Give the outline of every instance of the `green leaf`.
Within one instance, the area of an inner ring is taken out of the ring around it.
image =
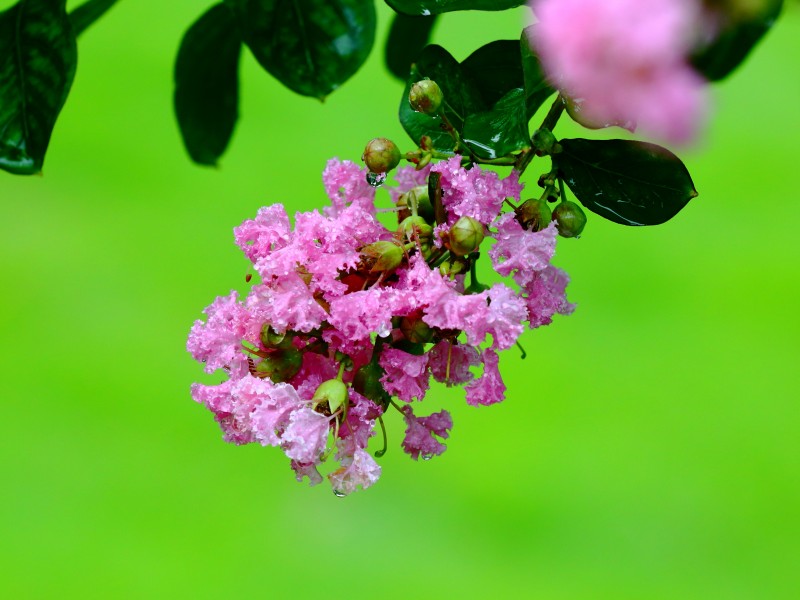
[[[445,114],[457,131],[462,132],[466,115],[484,111],[488,108],[483,102],[476,84],[463,72],[460,64],[443,48],[437,45],[429,45],[423,51],[414,64],[400,103],[399,116],[401,124],[414,142],[418,144],[423,134],[432,137],[434,149],[441,151],[452,151],[454,147],[453,137],[441,129],[442,119],[413,111],[408,102],[408,94],[412,84],[426,77],[436,81],[443,93],[444,98],[443,109]]]
[[[666,149],[650,143],[622,140],[605,140],[565,139],[560,141],[562,152],[552,155],[561,177],[585,207],[609,220],[625,225],[656,225],[667,221],[679,212],[697,193],[687,170],[679,158]]]
[[[230,141],[238,116],[238,93],[239,89],[238,68],[242,42],[232,11],[224,4],[218,4],[210,9],[191,26],[184,36],[176,59],[174,106],[183,141],[192,161],[204,165],[215,165]]]
[[[385,49],[385,60],[388,70],[395,76],[404,81],[408,78],[413,60],[427,44],[436,21],[436,16],[425,17],[421,16],[411,16],[400,14],[395,14],[391,26]]]
[[[520,40],[521,57],[528,116],[532,117],[542,105],[556,90],[549,85],[539,59],[532,47],[530,42],[535,34],[535,26],[529,26],[523,30]]]
[[[376,18],[373,0],[225,0],[236,12],[243,39],[261,66],[287,87],[301,95],[323,98],[352,76],[361,66],[370,52],[375,36]]]
[[[694,67],[710,81],[716,81],[725,78],[741,64],[760,40],[772,26],[780,13],[784,0],[770,0],[763,12],[745,21],[732,20],[723,24],[721,32],[711,44],[694,56],[692,60]]]
[[[74,34],[78,36],[98,19],[115,4],[118,0],[89,0],[68,14],[73,27]]]
[[[493,159],[530,146],[530,138],[528,130],[526,112],[525,91],[521,88],[516,88],[511,90],[493,106],[491,110],[470,115],[466,119],[462,136],[463,140],[472,150],[475,154],[483,158]]]
[[[499,11],[519,6],[525,4],[526,0],[386,0],[387,4],[397,12],[409,15],[434,15],[453,11],[470,10]]]
[[[66,11],[66,0],[21,0],[16,5],[0,14],[0,168],[18,174],[32,174],[40,172],[55,122],[68,94],[75,72],[77,61],[76,41]]]
[[[509,92],[516,88],[523,88],[524,82],[519,43],[515,40],[497,40],[483,46],[474,52],[461,63],[462,69],[467,72],[477,86],[486,105],[491,106],[495,104]]]

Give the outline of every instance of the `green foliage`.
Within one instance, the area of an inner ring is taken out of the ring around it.
[[[741,21],[734,18],[723,23],[721,31],[711,44],[693,57],[693,66],[710,81],[720,80],[731,74],[745,59],[774,23],[782,9],[783,0],[769,0],[763,12],[752,18]]]
[[[18,174],[33,174],[41,171],[46,150],[58,115],[66,99],[74,77],[77,61],[76,40],[67,14],[65,0],[21,0],[16,5],[0,14],[0,168]]]
[[[654,225],[666,222],[678,213],[690,200],[698,195],[687,170],[679,158],[666,149],[650,143],[622,140],[603,140],[565,139],[560,141],[562,151],[552,157],[560,175],[578,199],[586,208],[611,221],[625,225]]]
[[[437,18],[436,16],[412,16],[401,14],[395,14],[393,18],[385,49],[385,62],[388,70],[396,77],[404,81],[408,78],[411,66],[414,59],[428,43]]]
[[[224,4],[218,4],[210,9],[190,27],[183,39],[178,54],[175,70],[175,110],[183,141],[192,160],[201,165],[215,165],[230,141],[238,116],[238,97],[239,91],[238,68],[242,42],[232,11]]]
[[[516,7],[524,4],[526,0],[386,0],[386,3],[396,11],[408,15],[431,15],[454,11],[471,10],[497,11]]]
[[[226,0],[236,14],[243,39],[261,66],[288,88],[302,95],[323,98],[351,77],[366,60],[374,41],[376,21],[373,0]]]

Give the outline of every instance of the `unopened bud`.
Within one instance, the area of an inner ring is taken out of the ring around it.
[[[443,94],[441,89],[435,81],[428,79],[424,79],[413,84],[410,89],[409,96],[409,103],[414,111],[423,113],[427,115],[435,115],[439,110],[443,101]]]
[[[379,272],[394,271],[402,262],[404,255],[403,249],[398,243],[391,241],[378,241],[361,248],[361,254],[370,272]]]
[[[533,231],[539,231],[546,228],[550,223],[552,219],[552,211],[547,202],[543,199],[532,199],[527,200],[514,211],[518,222],[526,229]]]
[[[429,198],[427,185],[421,185],[413,188],[399,197],[396,204],[399,209],[398,215],[399,223],[408,217],[412,215],[414,205],[416,204],[417,215],[422,217],[428,222],[434,221],[434,210]]]
[[[484,238],[484,227],[480,222],[473,218],[468,216],[463,216],[449,229],[449,248],[451,252],[458,256],[465,256],[477,250]]]
[[[557,142],[556,138],[550,130],[546,129],[539,129],[533,134],[532,141],[537,155],[539,156],[552,154]]]
[[[412,216],[406,218],[400,224],[397,233],[403,239],[413,240],[418,236],[420,240],[430,240],[434,229],[420,216],[416,217]]]
[[[294,335],[287,332],[280,333],[275,330],[266,322],[262,327],[260,335],[260,341],[265,348],[291,348]]]
[[[346,403],[348,399],[348,393],[347,386],[340,379],[332,379],[324,382],[317,388],[311,400],[315,404],[327,403],[330,412],[333,413],[340,407]]]
[[[277,383],[285,382],[289,380],[299,372],[302,365],[303,359],[302,353],[296,349],[291,349],[287,350],[281,350],[274,352],[255,365],[255,376],[265,378],[269,378],[272,382]]]
[[[426,343],[432,340],[433,332],[428,324],[418,317],[403,317],[400,323],[400,329],[407,340],[413,343]]]
[[[370,172],[375,173],[384,173],[393,169],[399,164],[401,157],[399,149],[391,140],[384,138],[375,138],[369,142],[365,148],[362,158]]]
[[[552,216],[556,223],[559,234],[563,237],[578,237],[583,230],[588,219],[580,206],[573,202],[569,201],[562,201],[553,211]]]

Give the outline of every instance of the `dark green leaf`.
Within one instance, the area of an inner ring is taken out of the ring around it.
[[[184,144],[192,160],[200,164],[215,165],[230,141],[238,115],[238,67],[242,41],[232,12],[225,4],[218,4],[210,9],[188,29],[181,43],[176,62],[174,103],[176,114]]]
[[[437,82],[443,92],[444,100],[443,109],[445,114],[457,131],[462,132],[465,116],[486,110],[486,106],[482,101],[476,85],[462,70],[460,64],[444,49],[437,45],[429,45],[423,51],[414,64],[401,101],[399,115],[401,123],[414,142],[418,143],[423,135],[431,136],[434,148],[443,151],[452,151],[454,146],[453,138],[445,131],[441,129],[441,119],[414,112],[408,103],[408,93],[413,83],[427,77]]]
[[[708,79],[714,81],[725,78],[740,65],[759,41],[771,27],[780,13],[783,4],[783,0],[771,0],[761,14],[741,22],[733,17],[729,23],[723,23],[721,32],[711,44],[693,57],[692,61],[696,69]]]
[[[436,16],[425,17],[421,16],[411,16],[400,14],[395,14],[392,23],[385,50],[385,60],[387,67],[392,74],[404,81],[409,77],[411,64],[427,44],[430,38],[431,32],[436,21]]]
[[[490,111],[472,114],[467,117],[462,135],[463,140],[472,150],[475,154],[483,158],[493,159],[522,149],[530,146],[530,138],[527,125],[528,121],[525,108],[525,91],[521,88],[517,88],[510,91],[494,105]]]
[[[0,14],[0,168],[19,174],[32,174],[40,171],[55,122],[68,94],[75,72],[77,61],[76,41],[66,11],[66,0],[21,0],[16,5]]]
[[[513,89],[523,87],[524,83],[519,44],[517,40],[498,40],[482,46],[461,63],[462,69],[467,72],[478,87],[484,102],[488,106],[492,106]]]
[[[471,10],[497,11],[512,8],[524,4],[527,0],[386,0],[387,4],[397,12],[409,15],[433,15],[452,11]]]
[[[88,0],[68,14],[73,27],[74,34],[78,36],[91,25],[115,4],[117,0]]]
[[[521,55],[528,116],[532,117],[541,106],[556,90],[550,86],[547,81],[539,59],[532,48],[530,41],[535,33],[535,26],[528,26],[522,33],[520,40]]]
[[[697,193],[687,170],[679,158],[666,149],[656,145],[637,141],[615,140],[602,141],[579,139],[565,139],[560,141],[563,151],[553,156],[561,176],[581,203],[590,210],[614,222],[626,225],[656,225],[667,221],[679,212]]]
[[[368,55],[374,42],[376,18],[373,0],[225,0],[236,12],[243,39],[263,68],[292,90],[303,95],[323,98],[352,76],[360,67]]]

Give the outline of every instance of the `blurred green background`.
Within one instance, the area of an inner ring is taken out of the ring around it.
[[[701,194],[677,218],[658,228],[625,228],[591,217],[582,240],[561,240],[556,262],[573,276],[569,294],[578,311],[522,338],[529,358],[508,350],[501,364],[509,389],[507,402],[490,408],[468,408],[461,390],[434,389],[422,408],[452,410],[455,424],[446,454],[417,464],[399,450],[403,426],[393,417],[382,479],[368,491],[337,500],[327,484],[312,488],[296,483],[279,450],[225,445],[210,414],[188,396],[191,381],[209,381],[184,349],[188,328],[215,296],[244,285],[246,262],[232,242],[232,228],[265,204],[282,201],[292,210],[310,210],[325,202],[319,173],[330,156],[357,160],[367,139],[388,135],[411,149],[394,116],[402,87],[384,72],[381,50],[390,14],[380,2],[378,44],[366,67],[324,103],[295,96],[264,74],[247,54],[242,67],[241,122],[219,171],[194,167],[184,153],[171,110],[172,67],[180,36],[210,2],[124,0],[81,38],[78,76],[53,138],[42,177],[18,178],[0,172],[0,247],[3,427],[0,436],[0,596],[7,598],[444,597],[526,597],[548,599],[792,599],[800,597],[800,416],[798,387],[800,266],[797,137],[800,132],[800,79],[797,72],[800,13],[795,3],[735,77],[714,89],[716,112],[701,145],[682,154]],[[528,12],[447,14],[433,36],[460,59],[491,39],[516,37]],[[542,165],[534,164],[525,177],[532,186]]]

